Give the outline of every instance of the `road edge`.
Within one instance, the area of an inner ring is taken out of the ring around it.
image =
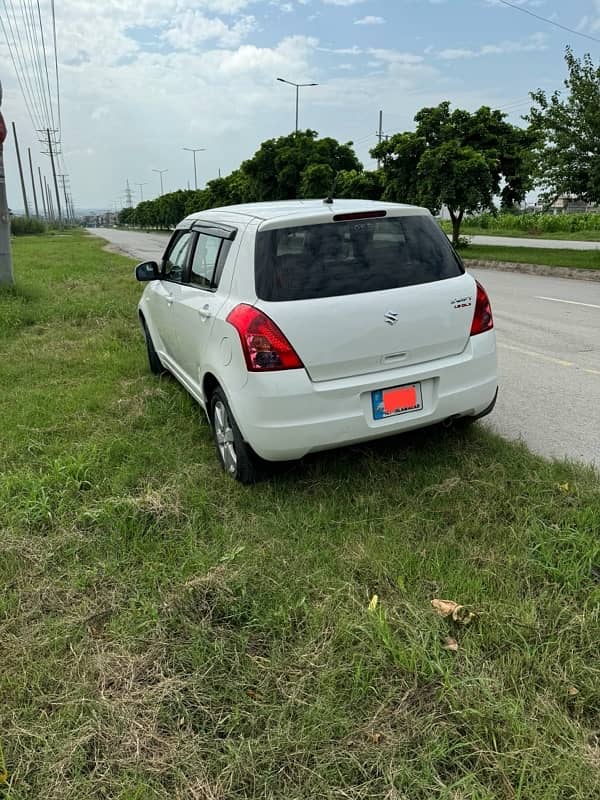
[[[589,281],[600,282],[600,270],[580,268],[556,267],[516,262],[500,261],[481,259],[470,259],[467,257],[462,257],[463,262],[467,268],[489,269],[508,272],[518,272],[528,274],[540,275],[550,277],[557,277]]]

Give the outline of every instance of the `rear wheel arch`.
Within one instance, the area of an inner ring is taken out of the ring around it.
[[[215,389],[222,388],[220,383],[213,373],[208,372],[203,376],[202,387],[206,410],[209,411],[210,401]]]

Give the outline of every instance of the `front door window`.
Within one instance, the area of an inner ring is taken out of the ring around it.
[[[162,277],[166,280],[177,282],[181,282],[184,277],[186,263],[188,251],[191,239],[191,231],[181,231],[171,245],[168,253],[163,263],[163,268]]]

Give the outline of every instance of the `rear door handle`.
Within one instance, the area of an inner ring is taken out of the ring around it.
[[[166,301],[168,306],[172,306],[173,302],[174,299],[172,294],[168,294],[166,297]]]
[[[210,306],[207,302],[200,310],[199,308],[199,315],[203,321],[206,321],[213,316],[210,310]]]

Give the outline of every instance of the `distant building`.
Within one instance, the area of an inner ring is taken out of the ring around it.
[[[580,199],[567,195],[561,195],[552,203],[549,209],[550,213],[554,214],[573,213],[582,213],[599,210],[597,204],[589,203]]]
[[[98,214],[90,214],[83,217],[83,223],[85,227],[115,227],[118,223],[118,213],[108,211],[106,212],[102,212]]]

